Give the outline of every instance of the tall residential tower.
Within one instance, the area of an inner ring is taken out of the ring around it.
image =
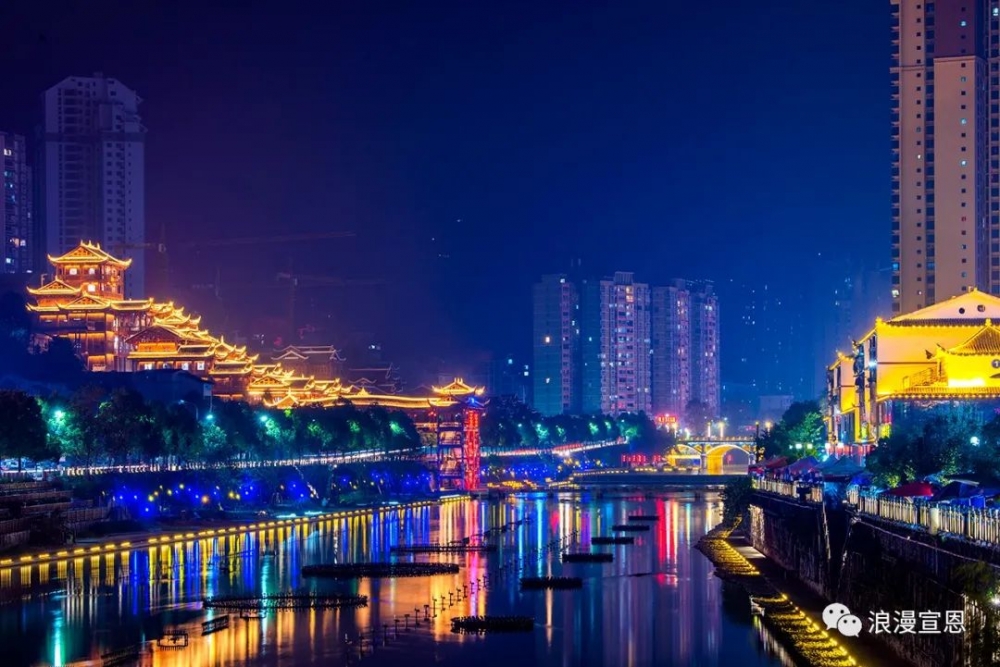
[[[40,160],[38,177],[42,182],[39,215],[43,216],[47,252],[51,255],[61,255],[76,247],[83,241],[99,243],[112,254],[132,259],[131,268],[126,278],[125,298],[143,298],[146,292],[144,158],[145,129],[138,114],[141,97],[120,82],[99,73],[91,77],[69,77],[43,93],[43,123],[40,129]]]
[[[665,413],[678,417],[685,417],[690,402],[700,403],[704,408],[703,412],[714,417],[720,414],[721,392],[719,346],[719,324],[718,301],[712,283],[675,280],[669,286],[652,288],[652,408],[657,415]]]
[[[22,135],[0,132],[0,165],[2,169],[0,204],[0,218],[2,234],[0,250],[0,273],[25,274],[34,271],[34,261],[38,253],[35,245],[37,241],[33,209],[32,173],[27,164],[25,139]]]
[[[631,272],[616,272],[612,278],[585,285],[581,309],[581,320],[584,324],[581,349],[584,354],[583,365],[583,411],[609,414],[644,411],[649,413],[651,409],[651,327],[650,288],[648,284],[635,282]]]
[[[545,275],[533,288],[533,356],[534,368],[533,405],[542,415],[554,415],[579,411],[577,348],[580,327],[576,320],[578,311],[578,297],[576,287],[565,275]]]
[[[892,95],[892,312],[907,313],[975,288],[1000,294],[1000,154],[1000,57],[1000,7],[995,0],[891,0],[892,53],[890,75]]]

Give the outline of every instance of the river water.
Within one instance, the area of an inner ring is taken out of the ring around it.
[[[135,550],[0,572],[0,589],[11,589],[31,580],[34,592],[0,607],[1,665],[101,664],[101,654],[143,643],[142,665],[268,666],[361,664],[365,665],[590,666],[622,667],[652,665],[761,667],[791,663],[750,614],[747,596],[718,580],[709,561],[693,548],[699,538],[720,520],[721,501],[712,494],[675,493],[652,496],[524,496],[501,502],[463,500],[430,507],[385,512]],[[500,536],[500,552],[427,557],[461,564],[460,574],[357,582],[336,582],[301,578],[300,569],[305,564],[388,559],[390,546],[411,543],[444,543],[525,519]],[[200,600],[212,596],[295,591],[359,593],[370,597],[368,607],[342,610],[273,611],[260,620],[243,620],[233,614],[230,628],[202,637],[201,623],[222,613],[202,610]],[[615,552],[611,564],[561,564],[557,550],[534,549],[557,540],[588,551],[592,535],[611,535],[611,526],[635,514],[658,515],[649,532],[636,533],[636,544],[601,548]],[[535,618],[535,632],[519,634],[453,635],[449,618],[480,614],[522,614]],[[567,575],[584,577],[583,590],[520,592],[516,575],[488,580],[485,589],[476,581],[498,564],[520,558],[521,576]],[[183,648],[164,649],[156,644],[165,630],[188,630],[189,644]],[[357,649],[357,634],[375,628],[377,648]],[[436,618],[426,621],[427,605],[438,609]]]

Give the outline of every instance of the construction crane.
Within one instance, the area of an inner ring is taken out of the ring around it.
[[[297,296],[297,290],[301,287],[313,286],[342,287],[374,286],[385,285],[386,281],[379,279],[345,279],[340,277],[296,274],[288,272],[279,272],[276,276],[276,280],[289,282],[288,314],[289,330],[295,332],[295,308]]]

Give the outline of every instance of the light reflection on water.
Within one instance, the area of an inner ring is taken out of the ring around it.
[[[355,639],[359,631],[374,628],[379,644],[386,633],[390,642],[362,660],[362,664],[411,664],[552,665],[686,665],[758,667],[783,664],[765,646],[750,617],[745,596],[724,589],[707,560],[692,547],[699,537],[719,521],[719,498],[696,499],[693,494],[668,494],[653,498],[523,497],[504,502],[467,501],[269,529],[261,533],[233,534],[0,572],[0,587],[10,588],[31,580],[42,592],[0,608],[0,637],[19,639],[6,643],[2,665],[62,664],[99,659],[102,653],[144,641],[148,649],[141,663],[156,666],[203,665],[342,665],[347,655],[344,638]],[[462,554],[429,557],[461,564],[459,575],[339,582],[301,578],[303,564],[388,559],[393,544],[446,543],[524,518],[532,520],[501,534],[499,554]],[[269,612],[262,620],[245,621],[233,614],[230,628],[202,638],[200,624],[221,612],[201,610],[202,598],[220,595],[270,594],[291,591],[356,593],[370,597],[368,608]],[[557,552],[531,553],[532,548],[577,534],[575,548],[588,549],[591,536],[611,534],[611,526],[639,513],[659,515],[649,533],[636,533],[636,545],[609,547],[617,554],[614,564],[561,564]],[[585,577],[583,591],[520,592],[515,578],[495,579],[485,591],[469,585],[497,564],[515,557],[524,559],[524,576],[573,575]],[[528,634],[475,636],[451,634],[449,617],[484,613],[530,614],[540,627]],[[447,599],[450,591],[456,602],[428,624],[403,632],[404,614],[423,618],[426,606]],[[191,640],[187,648],[168,650],[155,646],[164,629],[185,629]],[[468,585],[469,596],[457,601],[454,591]],[[397,617],[401,636],[393,637]]]

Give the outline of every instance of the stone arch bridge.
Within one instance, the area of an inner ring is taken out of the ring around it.
[[[757,454],[754,438],[737,436],[726,438],[702,438],[690,437],[677,440],[673,447],[667,453],[665,458],[670,465],[677,467],[696,467],[709,472],[721,472],[738,467],[745,471],[747,466],[756,463]]]

